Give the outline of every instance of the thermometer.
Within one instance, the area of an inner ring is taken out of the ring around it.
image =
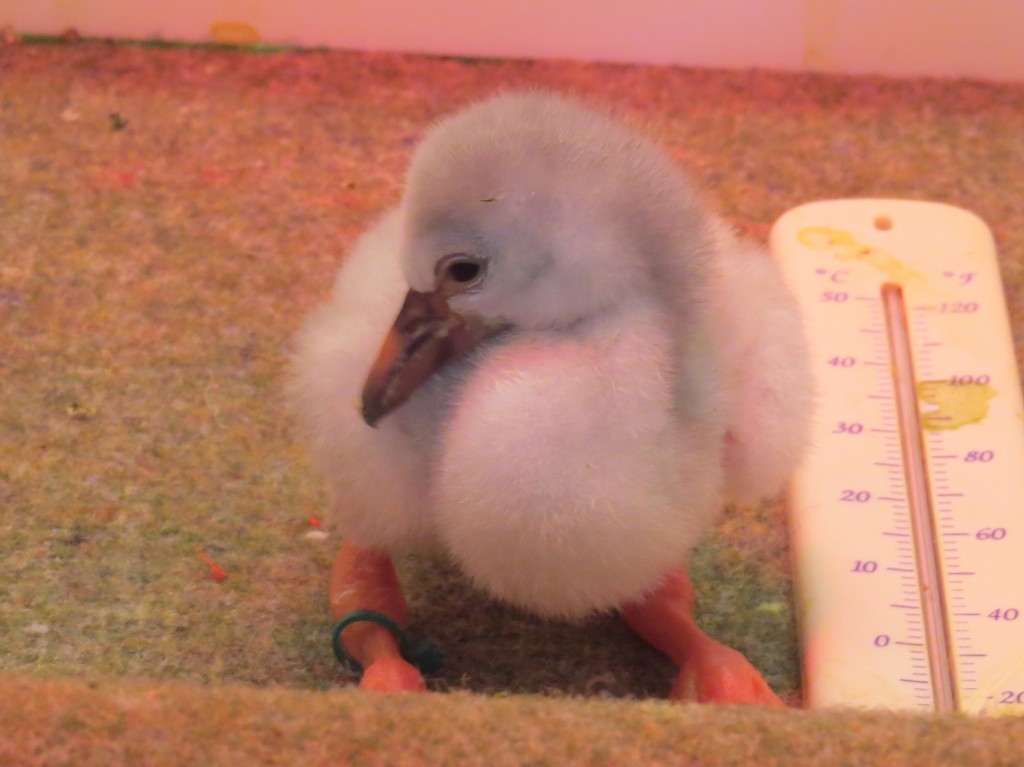
[[[791,485],[789,496],[806,701],[811,707],[846,706],[998,715],[1024,713],[1024,406],[992,235],[976,215],[948,205],[908,200],[854,199],[810,203],[789,211],[774,224],[771,247],[803,309],[818,396],[811,449]]]

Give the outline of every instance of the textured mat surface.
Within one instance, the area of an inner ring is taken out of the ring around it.
[[[0,698],[0,726],[9,736],[0,742],[0,760],[8,767],[67,764],[85,767],[131,764],[174,767],[187,764],[222,765],[420,765],[460,767],[470,765],[561,767],[565,765],[724,766],[808,767],[821,765],[851,767],[929,767],[965,764],[1008,767],[1020,765],[1024,718],[1009,720],[940,719],[876,714],[784,712],[763,709],[665,705],[660,703],[569,699],[560,701],[529,696],[482,700],[467,694],[384,697],[343,690],[324,694],[280,689],[264,690],[228,685],[210,689],[177,683],[48,681],[0,676],[6,695]]]

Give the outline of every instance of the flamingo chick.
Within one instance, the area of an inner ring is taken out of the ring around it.
[[[336,618],[361,609],[377,610],[403,625],[408,613],[390,556],[422,548],[441,549],[486,593],[541,615],[571,618],[616,608],[631,627],[681,666],[672,697],[689,700],[782,705],[747,659],[703,634],[692,619],[693,591],[685,568],[688,552],[725,502],[750,502],[780,490],[799,457],[809,431],[810,378],[798,310],[773,262],[761,248],[740,240],[704,206],[689,179],[653,143],[601,114],[557,95],[529,92],[502,95],[472,106],[435,126],[414,155],[401,204],[365,233],[341,268],[330,299],[311,316],[299,337],[290,389],[314,458],[329,485],[338,524],[346,539],[331,576],[331,609]],[[363,688],[395,691],[424,688],[423,681],[386,628],[357,622],[340,635],[345,651],[364,667]]]

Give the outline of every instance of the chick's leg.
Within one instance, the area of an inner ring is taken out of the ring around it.
[[[353,610],[371,610],[383,613],[401,625],[406,624],[408,609],[391,558],[385,554],[361,548],[347,542],[343,546],[333,566],[329,589],[330,611],[336,621]],[[385,692],[425,691],[425,684],[418,670],[402,658],[397,640],[387,629],[374,623],[360,621],[345,628],[341,636],[341,643],[346,653],[363,667],[364,673],[360,683],[360,688]]]
[[[769,687],[760,674],[742,654],[717,642],[703,632],[695,623],[692,614],[694,592],[686,567],[671,572],[657,589],[639,601],[627,604],[621,610],[622,617],[634,631],[681,666],[670,695],[673,700],[730,704],[756,704],[784,708],[783,703]]]

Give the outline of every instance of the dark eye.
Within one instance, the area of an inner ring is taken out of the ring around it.
[[[455,261],[448,266],[447,271],[447,276],[453,281],[459,283],[467,283],[475,280],[478,276],[481,270],[480,264],[469,261]]]
[[[438,263],[438,274],[441,287],[447,287],[449,291],[457,292],[472,287],[482,279],[484,272],[484,263],[480,258],[466,254],[459,253],[447,256]]]

